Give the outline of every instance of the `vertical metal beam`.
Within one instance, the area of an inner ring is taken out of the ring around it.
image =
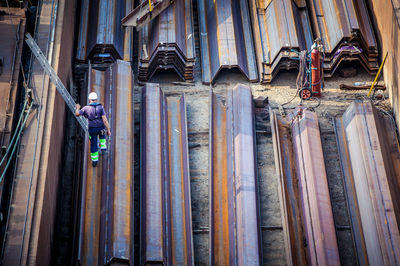
[[[185,99],[183,95],[176,97],[165,97],[158,84],[147,83],[143,89],[142,94],[141,143],[141,249],[140,260],[142,264],[189,265],[194,265],[193,254],[192,225],[191,219],[189,161],[188,154],[186,112]]]
[[[257,185],[255,166],[254,129],[254,116],[251,91],[248,86],[240,84],[228,92],[227,102],[225,106],[219,97],[210,90],[210,177],[209,181],[210,215],[210,265],[258,265],[262,263],[260,248],[260,232],[258,206]]]
[[[372,265],[397,265],[400,261],[399,204],[400,186],[399,182],[400,170],[398,166],[400,154],[398,144],[390,118],[378,113],[377,109],[369,102],[353,102],[341,118],[336,119],[334,123],[345,184],[346,192],[359,263],[367,262]]]

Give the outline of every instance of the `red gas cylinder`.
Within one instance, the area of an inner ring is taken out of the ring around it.
[[[321,80],[320,61],[320,53],[317,48],[314,48],[311,53],[311,64],[312,88],[312,92],[314,97],[320,97],[321,95]]]

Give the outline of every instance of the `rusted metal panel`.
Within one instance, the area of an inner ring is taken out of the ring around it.
[[[14,130],[13,121],[15,116],[18,117],[18,110],[16,110],[18,88],[23,40],[25,29],[25,14],[22,9],[12,8],[0,8],[0,31],[0,35],[4,37],[0,43],[0,148],[5,149],[10,147],[11,135]],[[4,209],[3,195],[3,191],[5,184],[3,179],[0,184],[0,201],[1,209]],[[5,163],[0,166],[0,171],[2,174],[5,167]],[[0,160],[3,159],[4,154],[4,150],[0,154]]]
[[[8,221],[5,227],[5,236],[2,253],[2,264],[7,265],[50,265],[51,246],[55,217],[58,186],[58,176],[61,164],[61,153],[54,152],[55,147],[59,148],[63,135],[63,128],[57,125],[63,124],[65,107],[60,96],[56,94],[54,86],[48,84],[48,79],[44,74],[42,68],[37,61],[32,61],[31,77],[29,86],[35,89],[40,98],[40,107],[34,111],[30,117],[21,137],[21,144],[18,151],[17,162],[15,166],[15,176],[12,183]],[[60,2],[56,1],[40,1],[38,8],[40,19],[35,29],[35,35],[36,41],[63,82],[68,80],[69,74],[62,71],[61,65],[69,70],[71,65],[70,57],[66,59],[60,51],[64,48],[67,55],[72,46],[73,41],[64,37],[60,32],[67,31],[75,24],[73,22],[65,23],[65,19],[75,7],[75,1]],[[60,46],[53,46],[54,42],[59,42]]]
[[[317,116],[314,112],[304,109],[299,109],[298,115],[291,115],[286,119],[279,119],[275,112],[271,112],[271,120],[275,158],[277,170],[279,177],[279,193],[281,201],[281,211],[284,228],[285,246],[287,253],[287,263],[297,265],[317,264],[326,265],[340,265],[340,260],[337,245],[336,235],[324,160]],[[302,243],[304,237],[307,244]]]
[[[247,0],[237,0],[233,1],[223,0],[199,0],[198,5],[201,54],[202,74],[202,81],[207,84],[213,82],[219,72],[223,68],[237,68],[252,82],[258,81],[256,58],[253,44],[251,22]]]
[[[90,59],[92,63],[110,63],[114,62],[118,59],[130,60],[132,52],[132,30],[121,27],[120,22],[123,17],[131,10],[126,8],[132,8],[132,0],[117,0],[113,1],[101,0],[92,1],[86,0],[82,0],[81,5],[81,13],[78,37],[77,54],[77,60],[84,62]]]
[[[255,168],[254,115],[251,90],[248,86],[239,84],[229,92],[225,106],[219,96],[210,91],[210,172],[209,187],[210,209],[210,265],[261,265],[262,261],[260,249],[260,234],[256,172]]]
[[[298,179],[296,175],[296,170],[295,157],[293,149],[293,144],[291,140],[290,121],[292,119],[279,119],[275,111],[269,110],[271,124],[275,163],[278,180],[278,191],[283,228],[286,258],[287,264],[292,265],[307,265],[306,254],[306,248],[304,245],[304,235],[301,217],[301,210],[299,202],[300,196],[299,194]]]
[[[78,262],[82,265],[112,265],[116,263],[131,265],[133,260],[133,156],[133,78],[130,63],[118,59],[108,70],[102,71],[90,69],[88,85],[88,93],[94,91],[98,94],[100,101],[106,110],[113,135],[108,142],[108,153],[100,156],[99,164],[95,167],[91,167],[89,140],[85,142],[85,153],[82,192],[78,258]]]
[[[337,244],[336,235],[327,179],[322,147],[317,114],[304,108],[302,115],[297,117],[291,127],[292,135],[292,139],[296,162],[296,171],[299,181],[300,198],[303,214],[304,231],[308,246],[308,256],[310,264],[333,265],[340,265],[340,261]]]
[[[0,8],[1,15],[0,16],[0,32],[3,37],[0,46],[0,145],[7,147],[10,140],[10,136],[12,128],[12,123],[16,101],[17,89],[21,59],[24,31],[25,33],[25,15],[23,10],[15,8]]]
[[[190,182],[188,156],[186,110],[184,96],[166,98],[158,84],[147,83],[142,92],[141,147],[141,245],[140,259],[141,264],[194,265],[190,197]]]
[[[281,0],[283,1],[271,0],[267,6],[264,0],[250,0],[250,6],[253,23],[255,45],[257,52],[257,57],[260,80],[262,82],[270,82],[280,69],[288,69],[298,68],[298,55],[291,50],[299,51],[306,50],[310,50],[313,40],[311,28],[306,9],[299,9],[295,4],[293,0]]]
[[[324,71],[327,77],[332,76],[340,63],[344,61],[357,61],[371,74],[376,73],[378,66],[378,49],[372,25],[368,13],[365,1],[361,0],[349,0],[343,1],[337,0],[333,1],[327,0],[311,0],[309,7],[311,19],[313,24],[314,36],[321,38],[324,45],[325,51]]]
[[[76,54],[76,58],[78,61],[85,62],[88,52],[87,45],[88,45],[87,41],[88,35],[89,20],[89,16],[90,0],[82,0],[81,2],[80,13],[80,17],[79,28],[77,46]]]
[[[106,229],[108,232],[108,236],[106,240],[107,248],[107,264],[112,264],[117,263],[129,265],[133,265],[133,227],[134,213],[133,208],[134,156],[134,112],[133,89],[133,76],[130,63],[125,61],[117,60],[117,62],[111,66],[112,78],[112,90],[111,103],[112,107],[111,116],[111,125],[113,135],[110,140],[109,149],[109,180],[108,184],[109,192],[107,203],[108,207]]]
[[[357,253],[359,263],[364,263],[374,265],[395,265],[400,262],[399,205],[400,185],[399,187],[400,168],[399,164],[400,152],[393,124],[390,117],[382,115],[370,102],[353,102],[341,118],[336,119],[334,123],[342,168],[351,221]]]
[[[80,265],[99,265],[102,260],[100,257],[100,224],[101,202],[101,195],[103,175],[103,164],[107,161],[104,157],[99,160],[99,165],[95,168],[91,167],[90,154],[90,143],[88,139],[85,139],[85,149],[86,155],[83,162],[84,166],[82,175],[83,179],[82,188],[80,225],[78,256],[78,261]],[[88,92],[96,92],[98,95],[101,103],[105,106],[105,97],[108,78],[105,71],[94,70],[90,69],[89,77]],[[105,108],[107,113],[109,110]]]
[[[195,53],[193,19],[192,0],[177,0],[158,16],[151,21],[142,28],[139,33],[139,80],[147,81],[154,75],[157,70],[173,69],[184,80],[193,80],[194,76]]]

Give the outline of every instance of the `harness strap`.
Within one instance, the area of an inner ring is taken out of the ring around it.
[[[88,116],[88,120],[90,121],[92,121],[97,120],[102,118],[100,117],[98,117],[97,114],[97,106],[99,106],[100,105],[101,107],[101,104],[97,104],[95,105],[90,105],[93,106],[95,113],[95,118],[94,119],[90,119]]]

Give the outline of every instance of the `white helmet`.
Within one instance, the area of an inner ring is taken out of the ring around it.
[[[96,92],[91,92],[88,97],[89,100],[97,100],[98,98],[98,96]]]

